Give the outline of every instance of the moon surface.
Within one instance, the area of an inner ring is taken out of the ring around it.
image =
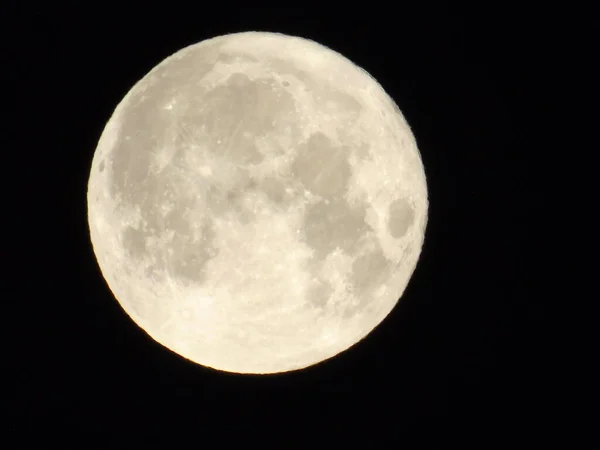
[[[195,363],[223,371],[242,373],[276,373],[306,368],[341,353],[368,335],[392,310],[403,293],[420,257],[428,209],[426,177],[414,136],[396,104],[367,72],[331,49],[310,40],[275,33],[245,32],[215,37],[180,50],[157,65],[130,90],[116,108],[100,138],[91,166],[87,197],[91,241],[102,275],[125,312],[157,342]]]

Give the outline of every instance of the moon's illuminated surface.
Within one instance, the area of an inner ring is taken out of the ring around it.
[[[92,243],[102,274],[125,312],[156,341],[191,361],[220,370],[243,373],[278,373],[310,366],[342,352],[369,334],[397,304],[414,270],[423,244],[428,205],[425,174],[413,134],[394,102],[370,75],[336,52],[312,41],[273,33],[248,32],[220,36],[183,49],[157,65],[127,93],[105,127],[94,155],[88,187],[88,216]]]

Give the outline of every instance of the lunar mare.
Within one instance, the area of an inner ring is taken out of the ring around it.
[[[216,37],[180,50],[157,65],[127,93],[104,128],[93,159],[88,186],[88,219],[92,244],[103,276],[125,312],[156,341],[193,362],[220,370],[242,373],[276,373],[307,367],[337,355],[368,335],[391,311],[402,294],[416,266],[424,237],[428,205],[425,174],[413,134],[396,104],[368,73],[332,49],[305,39],[273,33],[246,32]]]

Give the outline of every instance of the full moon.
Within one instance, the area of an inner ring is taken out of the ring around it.
[[[118,302],[131,319],[159,344],[200,365],[227,372],[263,374],[292,371],[313,365],[343,352],[368,335],[388,315],[400,299],[418,262],[424,238],[428,207],[425,172],[414,137],[400,110],[375,79],[344,56],[309,39],[265,32],[242,32],[215,37],[185,48],[166,58],[135,84],[118,105],[102,132],[92,161],[87,194],[88,218],[91,241],[101,272]]]

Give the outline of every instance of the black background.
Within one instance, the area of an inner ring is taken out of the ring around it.
[[[478,439],[483,446],[500,438],[547,435],[554,400],[552,354],[547,338],[547,297],[538,291],[550,253],[540,215],[545,203],[543,173],[548,150],[534,135],[553,126],[541,120],[540,112],[552,105],[541,93],[550,84],[539,74],[546,73],[561,42],[550,18],[517,9],[503,9],[487,3],[479,7],[398,4],[283,7],[262,7],[251,4],[147,3],[137,11],[129,4],[82,3],[78,8],[58,6],[50,2],[48,6],[16,6],[13,38],[6,41],[9,72],[15,82],[14,131],[21,144],[4,178],[21,186],[8,200],[19,219],[8,225],[27,237],[6,244],[14,254],[4,329],[9,331],[3,364],[9,380],[2,407],[8,448],[28,448],[30,439],[46,444],[61,441],[63,448],[172,447],[181,440],[195,447],[240,444],[273,448],[341,447],[395,448],[413,439]],[[422,257],[400,304],[372,334],[345,353],[309,369],[275,376],[239,376],[196,366],[158,345],[133,323],[119,307],[103,279],[92,252],[86,217],[86,185],[93,153],[105,123],[124,94],[157,63],[180,48],[217,35],[246,30],[273,31],[310,38],[341,53],[371,73],[398,104],[417,138],[428,180],[430,211]]]

